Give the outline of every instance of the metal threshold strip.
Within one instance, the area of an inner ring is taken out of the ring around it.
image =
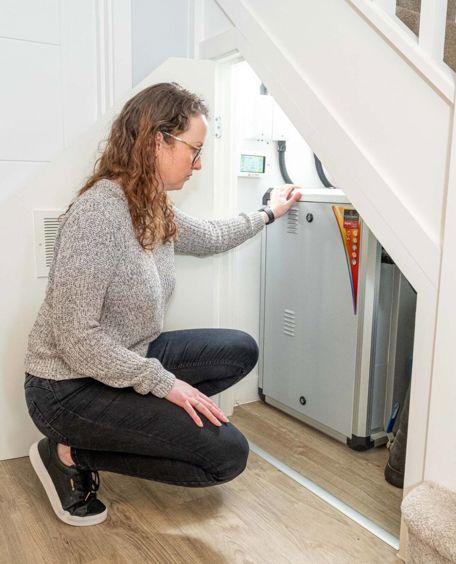
[[[399,551],[399,539],[394,536],[328,492],[310,480],[306,478],[288,466],[253,443],[249,441],[251,451],[259,456],[283,473],[304,487],[309,491],[352,520],[395,549]]]

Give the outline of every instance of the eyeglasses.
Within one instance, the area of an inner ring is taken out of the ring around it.
[[[201,157],[202,149],[202,147],[198,147],[190,143],[185,140],[171,134],[167,132],[162,132],[164,136],[165,135],[173,139],[181,142],[192,148],[195,152],[192,162],[192,168],[196,163]]]

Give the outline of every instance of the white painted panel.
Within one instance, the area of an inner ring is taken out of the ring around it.
[[[4,39],[0,39],[0,76],[7,77],[0,90],[0,122],[2,126],[2,134],[0,138],[0,160],[27,160],[37,161],[50,160],[63,146],[60,48],[56,46]]]
[[[131,11],[131,0],[113,0],[113,63],[115,71],[113,79],[114,95],[114,99],[116,100],[125,95],[132,87],[132,40]]]
[[[0,37],[5,38],[10,38],[57,44],[60,40],[59,9],[59,0],[0,0]]]
[[[373,0],[375,4],[376,4],[383,9],[390,15],[394,15],[396,10],[396,0]]]
[[[16,162],[0,161],[0,205],[2,205],[5,201],[37,174],[41,170],[49,164],[47,163],[21,162]]]
[[[65,147],[77,136],[86,131],[103,112],[131,89],[132,82],[131,9],[130,0],[113,0],[106,2],[87,0],[70,1],[61,0],[61,17],[62,39],[61,45],[62,61],[64,139]]]
[[[145,0],[132,0],[132,37],[133,59],[133,84],[135,85],[155,69],[169,57],[188,57],[189,11],[189,0],[167,0],[166,2]]]
[[[438,317],[436,335],[433,378],[430,408],[429,428],[427,443],[425,478],[442,484],[451,489],[456,491],[456,394],[455,355],[456,331],[455,327],[456,311],[455,289],[456,285],[456,125],[453,125],[451,161],[444,233],[444,240],[438,309]]]
[[[207,39],[227,31],[233,27],[232,23],[223,12],[215,3],[213,0],[202,0],[203,22],[200,41]]]
[[[95,11],[96,3],[91,0],[67,1],[61,0],[61,9],[62,42],[61,44],[63,99],[63,119],[64,141],[65,147],[78,135],[85,131],[93,124],[97,117],[97,85],[95,69],[95,55],[96,51],[95,38]]]
[[[421,0],[420,13],[419,44],[429,56],[439,62],[443,60],[446,29],[446,20],[448,4],[448,0]]]

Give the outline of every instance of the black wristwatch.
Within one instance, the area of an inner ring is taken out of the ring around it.
[[[261,211],[265,212],[269,219],[267,225],[271,224],[275,221],[275,217],[273,212],[271,208],[268,206],[263,206],[257,211]]]

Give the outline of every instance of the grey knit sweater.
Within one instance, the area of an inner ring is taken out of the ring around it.
[[[60,380],[82,377],[91,377],[113,387],[132,387],[140,394],[150,393],[163,398],[172,388],[175,377],[163,367],[157,359],[145,357],[149,343],[158,337],[162,330],[166,308],[175,285],[174,252],[202,256],[225,251],[240,244],[260,231],[264,224],[260,213],[241,214],[234,218],[223,220],[204,220],[191,217],[176,209],[175,216],[180,238],[174,243],[161,244],[152,252],[145,251],[136,240],[126,198],[121,188],[108,180],[102,180],[78,198],[64,218],[58,233],[45,298],[30,335],[25,362],[25,371],[38,377]]]

